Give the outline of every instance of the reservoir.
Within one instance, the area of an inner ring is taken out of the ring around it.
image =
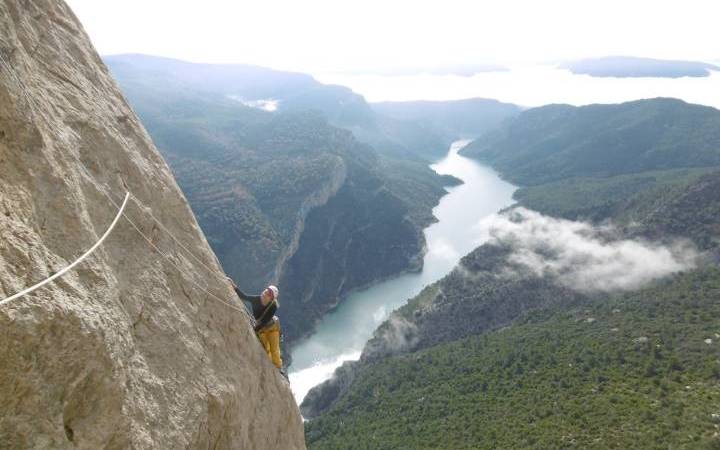
[[[512,195],[516,187],[501,179],[495,171],[473,160],[457,154],[459,150],[470,141],[464,140],[452,144],[446,157],[431,166],[437,173],[455,176],[463,181],[462,185],[451,187],[432,212],[438,221],[424,229],[427,246],[423,269],[420,273],[404,274],[351,294],[333,311],[325,316],[319,324],[314,334],[294,347],[289,375],[292,390],[299,405],[311,388],[330,378],[335,369],[345,361],[359,359],[362,349],[374,331],[388,316],[392,311],[403,305],[428,285],[445,276],[456,266],[460,259],[482,243],[483,234],[477,225],[483,219],[512,204]]]

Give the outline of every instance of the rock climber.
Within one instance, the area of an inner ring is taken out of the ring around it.
[[[254,329],[260,341],[269,357],[273,363],[281,372],[285,376],[280,348],[280,339],[281,331],[279,319],[275,314],[279,306],[279,292],[276,286],[270,285],[262,291],[260,295],[248,295],[243,292],[231,278],[228,278],[239,298],[250,303],[252,306],[253,315],[256,321]]]

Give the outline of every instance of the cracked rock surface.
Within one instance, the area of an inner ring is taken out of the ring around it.
[[[64,2],[55,0],[0,0],[0,185],[0,300],[20,291],[67,266],[99,239],[114,217],[127,189],[138,199],[129,202],[125,213],[166,257],[156,252],[124,218],[98,250],[65,276],[13,302],[0,306],[0,445],[4,448],[153,448],[304,449],[303,423],[288,386],[263,352],[245,315],[218,302],[207,291],[228,302],[237,301],[172,175],[96,53],[81,25]],[[184,250],[162,227],[166,227],[188,251]]]

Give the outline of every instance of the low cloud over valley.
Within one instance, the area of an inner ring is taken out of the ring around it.
[[[597,226],[587,223],[554,218],[523,208],[515,208],[504,213],[492,216],[479,224],[491,243],[508,245],[512,248],[506,273],[513,275],[530,274],[538,276],[553,276],[563,285],[583,292],[612,291],[637,289],[654,280],[696,267],[699,255],[690,242],[681,240],[665,243],[623,239],[612,226]]]

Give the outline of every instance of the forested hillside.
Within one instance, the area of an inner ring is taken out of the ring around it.
[[[594,105],[579,107],[564,105],[551,105],[527,110],[498,129],[481,137],[467,146],[461,153],[491,163],[510,180],[521,185],[535,185],[573,177],[596,176],[609,176],[655,170],[720,166],[720,111],[710,107],[689,104],[679,100],[658,98],[613,105]]]
[[[280,71],[249,65],[198,64],[146,55],[117,55],[104,58],[114,75],[122,81],[123,89],[130,90],[134,87],[152,86],[156,92],[142,95],[151,95],[162,101],[160,92],[177,89],[194,92],[196,97],[203,100],[208,98],[225,99],[257,109],[284,112],[299,112],[316,111],[332,125],[350,130],[360,141],[371,145],[382,154],[396,157],[434,159],[444,156],[450,143],[459,138],[475,138],[504,119],[515,115],[520,110],[516,106],[489,100],[474,99],[466,101],[434,102],[406,102],[369,105],[362,96],[343,86],[322,84],[307,74]],[[137,98],[133,106],[137,108],[145,99]]]
[[[429,287],[396,312],[376,332],[358,363],[347,363],[327,382],[309,393],[302,405],[304,416],[313,418],[305,428],[311,448],[332,448],[342,441],[363,442],[349,448],[539,448],[574,446],[594,448],[656,448],[659,444],[699,449],[717,446],[718,359],[720,276],[717,267],[720,244],[720,178],[716,158],[720,143],[713,125],[718,111],[665,99],[630,104],[576,108],[557,106],[532,109],[476,142],[465,152],[496,164],[504,176],[528,186],[515,194],[521,205],[541,212],[515,208],[485,224],[492,239],[465,257],[451,274]],[[635,111],[618,119],[604,111]],[[590,111],[593,117],[576,118]]]
[[[425,126],[450,139],[478,137],[502,124],[506,120],[516,116],[522,110],[518,106],[489,99],[473,98],[453,101],[418,101],[396,102],[379,102],[370,104],[373,110],[385,116],[400,120],[411,121],[419,121]]]
[[[597,222],[610,218],[629,233],[644,233],[655,238],[669,235],[690,237],[703,248],[718,246],[718,203],[716,199],[720,197],[720,110],[691,104],[673,99],[653,99],[613,105],[593,105],[579,108],[559,105],[531,109],[468,145],[462,152],[497,166],[504,176],[525,187],[518,190],[514,196],[523,205],[552,216]]]
[[[521,316],[512,327],[431,347],[418,352],[389,358],[365,367],[343,397],[329,413],[308,423],[306,437],[310,448],[404,449],[445,448],[717,448],[718,406],[720,402],[720,347],[720,273],[716,268],[687,274],[636,293],[606,297],[579,307],[543,309]]]

